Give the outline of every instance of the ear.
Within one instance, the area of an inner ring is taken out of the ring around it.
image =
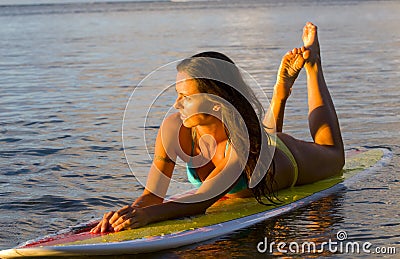
[[[215,104],[212,109],[214,109],[212,110],[217,112],[221,109],[221,105],[219,104]]]

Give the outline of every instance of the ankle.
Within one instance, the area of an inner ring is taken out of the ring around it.
[[[318,72],[319,68],[321,65],[321,60],[319,55],[317,55],[315,59],[309,60],[305,62],[304,67],[307,72]]]
[[[278,90],[277,92],[276,88],[273,93],[272,99],[271,102],[275,102],[276,103],[282,104],[286,103],[286,102],[290,95],[290,93],[285,93],[281,91]]]

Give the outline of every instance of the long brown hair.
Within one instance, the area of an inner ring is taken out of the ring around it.
[[[196,81],[200,92],[218,96],[234,107],[243,119],[247,131],[249,146],[248,157],[241,158],[244,163],[244,169],[242,173],[246,175],[247,183],[248,184],[255,170],[261,170],[263,179],[250,189],[258,202],[264,204],[263,197],[267,198],[268,201],[275,203],[276,197],[272,187],[274,181],[275,165],[272,159],[273,154],[266,152],[262,152],[262,143],[269,139],[269,135],[265,132],[264,127],[261,122],[264,112],[263,107],[251,88],[246,84],[238,68],[232,60],[222,53],[209,51],[197,54],[180,62],[177,66],[178,72],[185,72]],[[223,122],[229,130],[226,130],[228,139],[232,144],[234,148],[238,148],[245,140],[239,130],[234,130],[241,126],[236,117],[229,109],[221,109]],[[237,154],[242,154],[238,149]],[[270,155],[270,159],[264,157]]]

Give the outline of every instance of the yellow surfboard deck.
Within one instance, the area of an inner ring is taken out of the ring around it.
[[[343,175],[334,177],[311,184],[283,190],[278,193],[278,199],[283,202],[278,205],[265,206],[258,203],[254,198],[234,199],[228,199],[219,201],[209,208],[205,215],[201,215],[188,218],[164,221],[156,223],[137,229],[128,230],[86,240],[69,243],[64,245],[81,244],[88,244],[117,242],[142,238],[148,238],[156,236],[160,236],[177,232],[191,230],[224,222],[248,216],[282,206],[293,202],[308,196],[312,194],[329,188],[341,182],[345,179],[353,176],[359,172],[373,165],[380,160],[383,154],[382,150],[374,149],[353,156],[347,159],[345,167],[343,171]]]

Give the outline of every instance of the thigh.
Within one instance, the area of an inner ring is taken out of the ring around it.
[[[343,150],[339,147],[325,145],[321,145],[311,142],[302,141],[283,133],[279,133],[278,136],[287,146],[291,151],[296,160],[298,166],[299,172],[297,183],[297,185],[306,184],[321,180],[340,173],[344,165]]]

